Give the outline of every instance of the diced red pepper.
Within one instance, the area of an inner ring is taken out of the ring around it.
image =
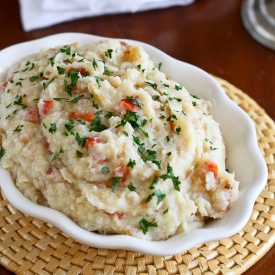
[[[90,137],[86,139],[85,146],[87,149],[90,147],[94,146],[94,144],[99,143],[101,142],[101,138],[96,136],[94,137]]]
[[[53,101],[43,101],[43,113],[45,114],[49,114],[53,107]]]
[[[119,219],[121,219],[123,217],[124,213],[117,212],[116,211],[113,215],[117,217]]]
[[[97,163],[95,164],[102,164],[106,161],[106,157],[103,155],[96,153],[92,155],[93,160]]]
[[[50,145],[48,141],[47,140],[46,138],[44,141],[44,145],[46,149],[48,149]]]
[[[115,170],[116,173],[120,176],[121,176],[120,182],[125,182],[130,171],[130,169],[124,165],[119,165]]]
[[[80,71],[79,72],[82,76],[86,73],[86,69],[82,67],[76,68],[70,67],[68,70],[68,75],[71,71],[76,70]]]
[[[87,121],[87,122],[91,122],[93,120],[94,116],[95,115],[91,112],[83,114],[80,114],[76,112],[72,112],[70,115],[71,118],[75,120],[81,119]]]
[[[94,118],[94,114],[91,112],[88,113],[80,115],[80,117],[83,121],[84,120],[88,122],[91,122]]]
[[[218,167],[214,162],[210,161],[206,161],[205,163],[208,171],[212,172],[213,173],[215,178],[217,178],[218,174]]]
[[[0,91],[4,91],[6,88],[8,84],[8,81],[6,81],[2,83],[0,87]]]
[[[122,100],[121,98],[120,107],[123,111],[124,110],[134,111],[137,106],[130,100],[125,98],[123,98]]]
[[[76,112],[71,112],[70,117],[71,118],[74,120],[76,120],[80,118],[80,114]]]
[[[37,123],[40,122],[40,117],[38,112],[39,111],[34,109],[28,108],[27,111],[26,120],[33,123]]]

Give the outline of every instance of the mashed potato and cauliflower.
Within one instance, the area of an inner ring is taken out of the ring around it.
[[[211,104],[187,91],[181,84],[174,81],[161,71],[161,63],[156,66],[142,48],[133,46],[121,41],[110,39],[81,46],[76,43],[69,45],[48,49],[42,49],[39,53],[28,56],[10,69],[5,80],[0,86],[0,165],[8,170],[17,186],[26,197],[35,202],[61,211],[85,229],[103,234],[125,234],[149,240],[163,240],[173,235],[203,226],[209,218],[222,218],[238,197],[238,183],[225,167],[225,147],[218,123],[214,121],[209,111]]]

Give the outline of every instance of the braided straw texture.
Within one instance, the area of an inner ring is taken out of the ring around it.
[[[275,139],[275,124],[259,106],[251,98],[235,87],[222,79],[216,78],[230,98],[246,111],[253,120],[257,131],[259,146],[268,166],[268,181],[263,191],[257,199],[249,221],[239,233],[229,238],[204,244],[193,248],[183,253],[168,257],[155,257],[123,250],[100,249],[81,244],[70,238],[57,228],[50,224],[23,214],[10,205],[3,194],[0,194],[0,264],[16,274],[29,275],[33,274],[46,275],[76,275],[81,274],[102,275],[118,275],[123,274],[132,275],[137,274],[163,275],[174,274],[189,275],[212,274],[233,275],[242,274],[268,252],[275,242],[275,201],[274,197],[275,189],[274,167]]]

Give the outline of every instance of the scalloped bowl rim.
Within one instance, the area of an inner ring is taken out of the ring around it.
[[[7,171],[0,167],[1,187],[6,197],[11,204],[20,211],[31,216],[52,224],[77,241],[93,247],[112,249],[124,249],[159,256],[166,256],[181,253],[195,246],[208,242],[230,237],[240,231],[246,224],[250,217],[256,199],[266,184],[267,178],[267,168],[263,157],[258,147],[255,128],[251,119],[241,108],[231,101],[214,78],[204,71],[190,64],[175,59],[154,47],[139,41],[117,38],[118,39],[144,48],[156,64],[162,62],[161,70],[186,87],[188,91],[212,102],[213,106],[211,113],[215,119],[219,122],[228,152],[227,165],[230,171],[235,171],[237,180],[240,181],[240,195],[238,201],[228,212],[223,219],[213,221],[201,228],[187,233],[183,233],[172,237],[165,241],[148,241],[125,235],[100,235],[83,229],[59,211],[43,206],[34,203],[22,195],[15,185]],[[83,33],[61,33],[11,46],[0,51],[0,81],[3,81],[7,69],[22,57],[37,52],[44,47],[52,47],[77,42],[85,44],[107,38]]]

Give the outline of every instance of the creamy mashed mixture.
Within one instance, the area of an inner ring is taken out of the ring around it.
[[[211,104],[187,91],[181,84],[174,81],[161,71],[161,63],[157,65],[150,60],[148,54],[141,48],[129,45],[118,40],[104,40],[82,46],[74,44],[52,48],[42,49],[39,53],[28,56],[10,69],[5,80],[0,86],[0,165],[10,171],[13,179],[17,186],[26,197],[35,202],[61,211],[85,229],[103,234],[125,234],[149,240],[163,240],[173,235],[203,226],[208,219],[222,218],[238,197],[238,182],[234,180],[234,175],[227,172],[225,166],[226,151],[218,123],[214,121],[209,111]]]

